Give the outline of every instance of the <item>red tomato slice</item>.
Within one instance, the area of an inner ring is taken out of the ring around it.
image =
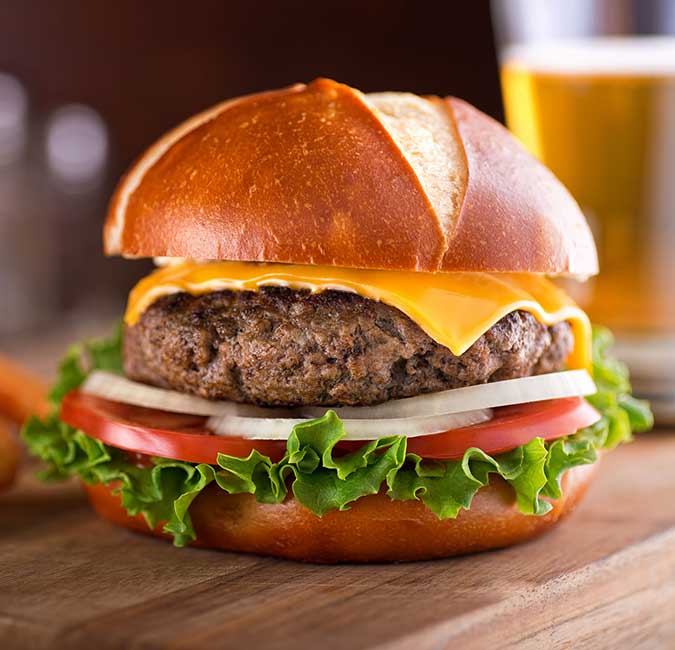
[[[477,447],[489,454],[501,453],[522,445],[537,437],[550,440],[570,435],[600,419],[600,414],[582,397],[572,397],[508,406],[497,408],[493,419],[483,423],[442,433],[408,439],[408,451],[426,458],[447,459],[461,458],[468,447]]]
[[[212,434],[206,428],[206,417],[172,413],[115,402],[77,391],[71,391],[63,399],[60,416],[64,422],[111,446],[138,453],[198,463],[215,464],[218,452],[239,457],[247,457],[254,448],[276,461],[283,456],[286,446],[285,441],[251,440],[239,437],[225,437]]]
[[[218,452],[244,458],[254,449],[276,461],[282,457],[285,449],[285,441],[252,440],[236,436],[215,435],[206,430],[206,417],[176,414],[119,403],[72,390],[63,400],[61,418],[68,424],[109,445],[133,452],[200,463],[215,464]],[[485,423],[432,435],[408,438],[408,450],[425,458],[448,459],[461,458],[468,447],[477,447],[489,454],[501,453],[527,443],[536,436],[549,440],[565,436],[597,421],[600,417],[597,411],[582,398],[566,398],[497,408],[493,419]],[[364,442],[346,441],[338,444],[338,448],[346,452],[361,447]]]

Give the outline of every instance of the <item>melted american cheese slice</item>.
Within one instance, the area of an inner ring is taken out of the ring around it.
[[[180,292],[198,295],[226,289],[255,291],[264,286],[280,286],[319,292],[331,289],[352,292],[397,308],[420,326],[432,339],[450,349],[453,354],[461,355],[496,322],[513,310],[523,310],[532,314],[540,323],[550,325],[569,320],[573,328],[575,346],[566,364],[570,369],[590,367],[590,324],[587,316],[564,292],[543,276],[530,274],[436,273],[368,270],[323,266],[234,262],[186,262],[159,269],[139,282],[130,294],[125,320],[132,326],[148,306],[162,296]]]

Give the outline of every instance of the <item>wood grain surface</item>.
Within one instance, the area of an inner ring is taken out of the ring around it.
[[[113,527],[93,516],[76,484],[42,486],[26,471],[17,487],[0,498],[0,648],[187,649],[394,649],[437,650],[443,648],[675,648],[675,433],[658,432],[609,454],[585,502],[563,526],[541,539],[519,547],[451,560],[393,565],[349,566],[319,566],[201,550],[181,549]]]

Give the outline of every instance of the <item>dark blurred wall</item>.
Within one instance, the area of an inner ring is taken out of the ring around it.
[[[470,2],[383,0],[296,2],[228,2],[221,0],[41,0],[10,0],[0,4],[0,67],[24,79],[37,106],[46,107],[74,101],[90,104],[107,119],[120,161],[124,165],[155,137],[184,117],[227,97],[327,76],[367,91],[392,90],[459,95],[496,117],[501,116],[497,70],[487,0]]]
[[[25,86],[29,99],[32,128],[39,134],[50,112],[68,103],[86,104],[99,113],[106,125],[109,145],[105,176],[95,191],[85,198],[47,194],[45,209],[70,224],[67,237],[55,227],[59,250],[56,254],[62,276],[55,308],[74,309],[83,292],[121,301],[132,279],[143,271],[142,265],[102,260],[100,249],[100,228],[106,198],[125,166],[161,133],[193,113],[228,97],[328,75],[366,91],[397,90],[461,96],[494,116],[501,118],[497,68],[487,0],[468,2],[416,2],[401,0],[381,0],[305,2],[227,2],[215,0],[168,1],[164,0],[5,0],[0,6],[0,71],[14,76]]]

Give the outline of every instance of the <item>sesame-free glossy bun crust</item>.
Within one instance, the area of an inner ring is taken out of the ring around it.
[[[138,257],[166,256],[224,260],[281,262],[392,270],[514,272],[585,275],[597,273],[597,258],[592,236],[581,210],[559,181],[498,123],[458,98],[421,97],[400,93],[365,95],[343,84],[321,78],[309,84],[230,100],[188,120],[158,141],[136,163],[121,182],[111,202],[103,236],[106,253]]]
[[[446,557],[508,546],[529,540],[547,531],[572,510],[583,496],[598,463],[572,469],[563,477],[563,497],[552,502],[553,509],[544,516],[525,516],[516,509],[513,490],[504,480],[497,478],[475,495],[470,510],[461,512],[456,519],[440,520],[420,501],[393,501],[383,494],[363,497],[352,504],[348,511],[332,511],[319,518],[302,506],[292,495],[281,504],[260,504],[251,494],[229,495],[216,486],[210,484],[191,506],[190,513],[197,535],[197,546],[319,563],[412,561]],[[160,526],[152,532],[141,516],[129,517],[122,507],[119,496],[112,493],[115,486],[84,485],[90,501],[99,515],[115,523],[137,531],[163,537]]]

